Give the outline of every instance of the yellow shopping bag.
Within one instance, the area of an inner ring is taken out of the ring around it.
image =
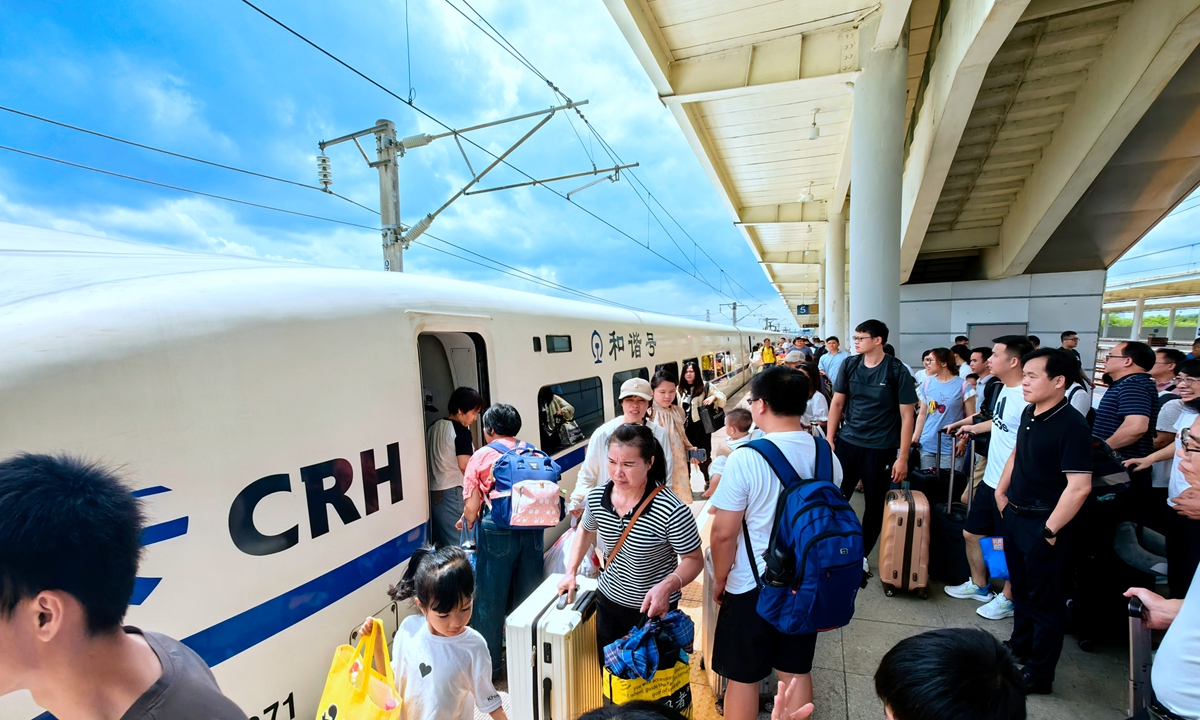
[[[369,635],[360,636],[357,646],[342,645],[337,648],[317,710],[316,720],[398,720],[400,716],[400,698],[396,696],[394,676],[382,622],[373,617],[373,630]],[[371,666],[377,642],[382,642],[385,667],[382,673]]]
[[[607,703],[620,705],[635,701],[650,701],[677,711],[686,718],[693,718],[692,699],[690,681],[690,665],[680,658],[672,667],[658,670],[651,680],[619,678],[605,667],[603,671],[603,695]]]

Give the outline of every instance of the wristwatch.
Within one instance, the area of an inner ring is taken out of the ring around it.
[[[1043,525],[1042,532],[1043,538],[1048,539],[1052,539],[1056,537],[1056,532],[1052,531],[1045,525]]]

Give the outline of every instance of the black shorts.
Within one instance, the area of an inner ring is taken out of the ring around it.
[[[973,497],[970,511],[964,525],[965,532],[980,536],[994,536],[1002,534],[1001,518],[997,509],[995,498],[995,490],[982,481],[978,486]]]
[[[811,672],[816,642],[816,633],[801,635],[786,635],[762,618],[757,612],[758,588],[742,594],[726,593],[719,610],[714,637],[712,667],[717,673],[731,681],[752,684],[762,681],[769,675],[772,669],[791,674],[807,674]]]

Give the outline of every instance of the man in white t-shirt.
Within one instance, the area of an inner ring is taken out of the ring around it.
[[[1005,466],[1014,449],[1022,415],[1027,404],[1023,397],[1022,382],[1023,376],[1021,358],[1033,349],[1026,337],[1013,335],[997,338],[988,361],[990,371],[1002,385],[988,419],[973,425],[975,418],[968,418],[952,426],[964,433],[978,434],[990,432],[987,463],[982,480],[975,491],[963,532],[971,577],[961,585],[945,587],[945,592],[952,597],[975,600],[984,604],[975,611],[982,617],[996,620],[1013,616],[1014,608],[1011,598],[1011,585],[1006,581],[1003,593],[996,595],[990,588],[989,576],[980,543],[981,539],[1002,534],[994,494]]]
[[[456,526],[464,511],[463,488],[464,472],[474,451],[470,428],[483,408],[483,398],[476,389],[464,386],[453,391],[448,400],[446,417],[437,420],[426,430],[426,441],[430,498],[430,514],[433,543],[438,546],[455,546],[459,544],[460,532]]]
[[[811,668],[817,635],[784,635],[757,613],[758,586],[748,560],[753,555],[761,573],[766,569],[760,552],[769,544],[781,483],[763,457],[751,449],[741,448],[731,454],[710,504],[716,509],[711,531],[711,548],[714,578],[714,599],[720,606],[714,637],[713,657],[708,659],[714,670],[729,680],[724,702],[726,720],[753,720],[758,714],[758,685],[774,669],[785,684],[799,680],[790,707],[781,711],[784,718],[812,700]],[[753,422],[767,434],[763,437],[776,445],[802,478],[814,477],[816,450],[814,438],[802,429],[801,413],[808,396],[808,378],[802,373],[783,367],[766,369],[751,381],[748,395]],[[836,456],[832,455],[834,484],[841,486],[842,472]],[[754,552],[746,550],[743,532],[743,520]]]

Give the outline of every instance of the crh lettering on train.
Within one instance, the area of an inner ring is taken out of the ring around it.
[[[263,534],[254,524],[254,512],[259,502],[271,494],[292,491],[290,474],[268,475],[251,483],[238,494],[230,509],[228,522],[230,535],[235,545],[244,553],[259,556],[274,554],[290,548],[299,542],[300,529],[298,524],[281,533],[270,535]],[[336,458],[299,469],[305,492],[311,537],[316,538],[329,532],[327,506],[334,508],[343,525],[359,520],[361,516],[353,501],[347,495],[353,482],[353,466],[346,459]],[[363,497],[366,516],[379,511],[379,486],[386,483],[390,489],[391,505],[404,500],[398,442],[387,445],[388,464],[377,468],[374,449],[360,452]],[[334,480],[330,487],[325,487],[328,479]]]

